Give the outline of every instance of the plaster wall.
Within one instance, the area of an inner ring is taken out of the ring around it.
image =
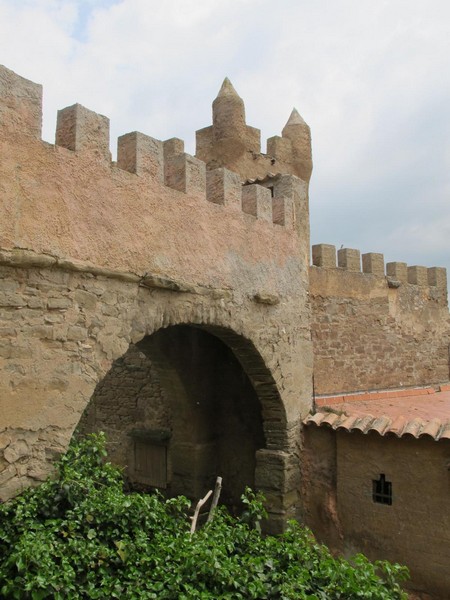
[[[406,564],[411,572],[412,584],[415,589],[431,593],[442,600],[450,596],[450,572],[448,566],[448,557],[450,553],[450,510],[448,501],[449,485],[450,444],[445,440],[438,442],[427,439],[382,438],[376,434],[347,434],[337,431],[337,487],[338,509],[344,535],[344,553],[349,554],[361,551],[371,559],[385,559]],[[382,472],[392,484],[392,506],[376,503],[372,499],[372,480],[378,480]]]
[[[335,551],[349,556],[361,552],[372,560],[388,560],[409,566],[411,577],[408,587],[419,592],[426,592],[439,600],[448,599],[450,592],[450,575],[448,567],[448,556],[450,552],[450,511],[448,507],[450,447],[446,439],[438,442],[429,439],[399,438],[371,433],[367,434],[336,432],[326,428],[307,427],[304,432],[303,469],[303,517],[319,539]],[[381,473],[392,485],[392,506],[373,502],[373,480],[379,480]]]

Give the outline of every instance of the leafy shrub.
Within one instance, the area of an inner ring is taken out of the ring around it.
[[[326,547],[317,543],[311,533],[293,521],[284,535],[263,537],[255,526],[263,515],[262,497],[247,490],[243,500],[247,510],[241,519],[234,519],[222,507],[218,509],[212,522],[190,537],[188,515],[189,501],[183,497],[164,501],[160,496],[124,492],[121,472],[105,461],[105,437],[98,433],[73,444],[59,463],[55,477],[0,507],[0,596],[6,599],[50,599],[106,598],[176,600],[267,599],[323,600],[344,599],[398,600],[406,598],[398,582],[406,577],[406,569],[386,562],[371,563],[360,554],[350,562],[332,557]]]

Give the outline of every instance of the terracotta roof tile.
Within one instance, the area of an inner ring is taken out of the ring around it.
[[[415,438],[429,437],[437,441],[441,439],[450,439],[450,384],[442,384],[438,391],[430,387],[426,388],[391,390],[372,392],[349,394],[316,398],[315,402],[317,411],[314,415],[309,415],[304,421],[304,425],[328,426],[335,430],[358,431],[366,434],[370,431],[374,431],[381,435],[411,436]]]

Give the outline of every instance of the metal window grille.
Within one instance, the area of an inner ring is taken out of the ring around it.
[[[387,505],[392,505],[392,483],[388,481],[387,482],[384,474],[380,474],[379,480],[372,480],[372,489],[373,491],[372,496],[374,503],[379,503]]]

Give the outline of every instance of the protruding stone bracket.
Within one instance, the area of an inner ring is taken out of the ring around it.
[[[270,306],[276,305],[280,303],[280,299],[278,295],[267,293],[262,292],[258,292],[253,296],[253,300],[257,303],[261,304],[272,305]]]

